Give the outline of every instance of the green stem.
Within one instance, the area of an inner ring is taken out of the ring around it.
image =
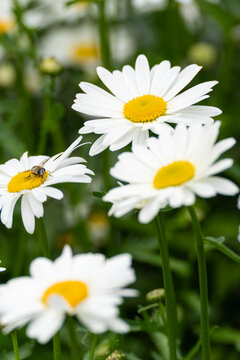
[[[15,356],[15,360],[20,360],[19,352],[18,343],[16,330],[15,332],[14,330],[11,334],[13,346]]]
[[[92,337],[92,341],[90,350],[89,359],[90,360],[94,360],[94,355],[97,342],[97,335],[93,334]]]
[[[101,57],[101,61],[103,66],[109,69],[111,69],[111,60],[110,49],[108,33],[108,25],[107,20],[105,14],[105,0],[101,0],[98,5],[99,9],[99,22],[98,20],[99,27],[100,47]],[[110,186],[109,166],[110,154],[109,149],[106,149],[102,155],[102,168],[105,187],[106,190],[109,190]]]
[[[43,255],[44,257],[51,258],[51,254],[50,252],[49,245],[46,232],[44,223],[43,218],[39,218],[37,221],[38,236],[40,241],[41,246]]]
[[[72,360],[78,360],[80,357],[80,353],[78,348],[78,344],[76,334],[74,320],[72,317],[68,317],[67,322],[68,334],[69,336],[70,348]]]
[[[40,139],[39,143],[38,152],[40,154],[44,152],[46,147],[47,139],[47,137],[50,132],[52,117],[51,117],[53,101],[54,85],[54,79],[55,78],[46,76],[44,79],[45,81],[43,92],[44,108],[44,113],[41,125],[40,134]]]
[[[204,239],[201,230],[200,224],[197,217],[196,213],[193,207],[188,207],[192,220],[195,234],[196,242],[196,250],[198,263],[199,281],[200,292],[201,320],[201,330],[202,352],[202,360],[210,360],[210,345],[209,330],[208,307],[208,294],[207,275],[206,262],[204,250]]]
[[[105,14],[105,0],[103,0],[99,2],[99,30],[100,42],[101,56],[102,64],[103,66],[108,68],[109,69],[111,65],[110,50],[109,40],[108,33],[108,25]]]
[[[162,214],[159,214],[156,218],[156,225],[158,237],[159,246],[162,262],[162,267],[164,284],[165,292],[166,305],[167,319],[167,328],[168,334],[169,350],[170,360],[177,360],[176,350],[177,318],[176,303],[174,291],[172,278],[170,269],[169,260],[168,246],[166,237],[162,218]]]
[[[40,242],[42,250],[43,256],[50,259],[51,258],[51,254],[48,240],[44,223],[43,218],[39,218],[37,221],[38,235]],[[59,332],[55,334],[53,338],[53,348],[54,360],[60,360],[61,358],[60,336]]]
[[[53,338],[53,348],[54,360],[61,360],[61,351],[60,340],[60,336],[59,331],[58,334],[57,332]]]

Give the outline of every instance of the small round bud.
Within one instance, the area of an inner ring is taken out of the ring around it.
[[[43,58],[40,64],[40,66],[39,68],[42,73],[48,75],[55,76],[59,74],[62,70],[62,66],[61,65],[54,57],[49,57],[51,58]]]
[[[0,65],[0,87],[7,88],[8,88],[14,85],[16,76],[14,68],[10,63],[3,63],[1,64]]]
[[[206,67],[209,68],[215,65],[218,56],[216,48],[211,44],[206,42],[200,42],[191,46],[188,52],[188,57],[190,61]]]
[[[107,360],[125,360],[127,359],[126,356],[117,350],[114,351],[114,352],[109,355],[106,359]]]
[[[162,288],[158,288],[160,289],[155,289],[151,291],[148,293],[147,293],[146,297],[147,301],[152,303],[157,302],[158,302],[162,301],[165,297],[165,290]]]

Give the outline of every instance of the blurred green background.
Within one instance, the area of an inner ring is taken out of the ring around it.
[[[95,66],[102,64],[111,70],[120,69],[126,64],[134,65],[137,54],[144,53],[152,66],[165,59],[170,60],[172,65],[186,66],[193,62],[204,67],[190,85],[217,79],[219,83],[204,104],[222,108],[220,138],[233,136],[239,141],[240,131],[240,0],[178,0],[105,0],[69,2],[67,7],[64,0],[22,0],[18,1],[0,0],[0,163],[15,157],[19,158],[25,150],[31,155],[42,153],[50,156],[65,149],[77,137],[77,133],[86,118],[75,112],[71,108],[80,81],[88,81],[103,87],[96,75]],[[88,165],[96,174],[91,185],[79,184],[60,185],[66,195],[62,201],[50,200],[45,204],[44,220],[54,257],[58,256],[65,243],[71,244],[75,252],[104,252],[108,257],[123,252],[132,253],[138,281],[133,286],[140,290],[140,298],[127,300],[122,308],[122,316],[130,321],[133,332],[124,336],[107,334],[100,337],[96,355],[96,359],[105,359],[110,352],[116,349],[123,351],[129,360],[167,360],[165,336],[159,326],[159,307],[139,312],[139,307],[147,306],[146,295],[150,290],[163,286],[160,261],[154,223],[143,225],[138,223],[136,214],[131,214],[120,219],[107,218],[108,204],[103,203],[96,192],[105,193],[107,182],[112,187],[116,185],[116,180],[109,179],[108,170],[116,161],[119,152],[106,154],[108,150],[93,158],[88,157],[89,145],[85,145],[75,152],[87,159]],[[191,222],[186,208],[165,213],[166,224],[179,316],[179,352],[187,359],[200,360],[200,352],[186,357],[199,338],[199,312],[198,277]],[[208,244],[206,248],[208,267],[212,360],[240,360],[240,266]],[[0,223],[0,258],[7,271],[1,274],[1,282],[20,275],[28,274],[28,266],[32,259],[41,255],[37,229],[32,237],[26,233],[21,222],[19,206],[14,213],[13,229],[9,230]],[[197,201],[196,207],[205,235],[215,237],[225,236],[225,245],[240,254],[240,247],[238,237],[240,220],[237,199],[219,196],[213,199]],[[19,340],[22,359],[52,359],[51,344],[41,346],[27,339],[21,329]],[[238,184],[240,179],[240,149],[238,144],[227,154],[235,159],[234,166],[224,174]],[[10,337],[0,334],[0,360],[10,360],[14,358]],[[54,56],[62,66],[62,71],[54,77],[47,74],[41,59]],[[90,338],[78,324],[78,340],[83,353],[88,353]],[[64,360],[70,359],[67,334],[65,328],[61,331]],[[97,135],[86,135],[83,140],[93,142]]]

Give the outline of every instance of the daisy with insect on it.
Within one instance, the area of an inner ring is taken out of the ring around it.
[[[119,312],[118,307],[123,301],[123,297],[137,296],[137,291],[133,289],[125,289],[130,284],[135,282],[135,273],[131,265],[131,255],[123,254],[107,259],[101,254],[87,254],[73,255],[70,246],[65,246],[61,255],[54,262],[44,257],[33,260],[30,266],[30,276],[18,277],[0,286],[0,319],[3,326],[3,331],[7,333],[29,323],[26,333],[28,337],[36,339],[41,343],[47,343],[62,326],[67,315],[74,316],[90,331],[97,334],[110,330],[119,333],[129,332],[129,325],[118,317]]]
[[[112,94],[90,83],[81,82],[79,86],[85,93],[77,94],[72,108],[78,112],[92,116],[96,118],[85,122],[79,133],[84,134],[91,133],[102,134],[95,142],[90,149],[90,155],[96,155],[109,147],[111,151],[119,150],[132,142],[133,145],[140,144],[145,145],[149,135],[149,130],[158,134],[169,128],[168,123],[182,123],[188,125],[193,123],[208,124],[213,122],[212,117],[218,115],[222,112],[216,107],[195,104],[209,97],[208,93],[212,91],[212,87],[217,84],[217,81],[204,82],[189,89],[179,94],[196,75],[202,67],[194,64],[188,66],[183,70],[178,66],[171,67],[170,61],[164,61],[150,69],[147,58],[143,55],[138,55],[135,69],[128,65],[124,66],[121,72],[116,70],[112,73],[102,67],[97,68],[98,75],[104,84],[108,87]]]
[[[139,145],[134,147],[132,152],[125,152],[120,155],[116,164],[110,171],[111,175],[119,180],[128,183],[111,190],[104,196],[103,200],[113,203],[110,214],[120,217],[134,209],[139,209],[139,222],[148,223],[164,208],[168,205],[173,208],[194,205],[196,195],[205,198],[210,198],[219,194],[232,196],[237,194],[239,189],[233,182],[215,175],[232,166],[233,159],[217,160],[220,155],[235,144],[235,140],[231,137],[215,144],[219,132],[220,122],[216,122],[211,125],[191,125],[189,128],[181,124],[176,126],[176,129],[162,135],[158,138],[150,137],[147,142],[147,146]]]
[[[21,198],[21,213],[23,223],[27,232],[33,234],[35,227],[35,217],[40,218],[44,213],[43,204],[47,199],[48,196],[59,200],[63,197],[63,192],[52,186],[59,183],[71,182],[78,183],[90,183],[92,178],[88,175],[93,175],[94,173],[81,163],[86,161],[79,156],[70,157],[71,153],[79,146],[83,136],[81,136],[69,146],[67,150],[50,158],[47,156],[29,156],[26,151],[20,159],[11,159],[4,164],[0,165],[0,198],[1,220],[4,225],[8,228],[12,227],[14,208],[18,199]]]

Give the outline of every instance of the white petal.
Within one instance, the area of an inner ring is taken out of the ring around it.
[[[60,192],[60,190],[53,187],[49,187],[45,186],[47,187],[43,187],[43,190],[47,196],[51,197],[58,200],[62,199],[64,195],[63,194],[61,190]]]
[[[148,61],[145,55],[139,55],[136,60],[135,73],[137,86],[139,91],[140,96],[146,94],[148,94],[150,89],[150,71]]]
[[[109,145],[103,145],[103,140],[104,140],[106,135],[103,135],[99,137],[94,143],[91,147],[89,153],[90,156],[93,156],[98,154],[105,150],[108,146]]]
[[[44,214],[43,207],[42,203],[37,200],[36,199],[31,192],[30,194],[29,192],[28,196],[28,200],[31,208],[34,214],[37,218],[43,217],[43,212]]]
[[[239,191],[239,189],[237,185],[236,185],[231,181],[230,180],[215,176],[213,177],[212,177],[207,180],[216,190],[219,194],[232,196],[236,195]]]
[[[33,234],[33,233],[35,229],[35,219],[34,214],[30,206],[28,199],[28,194],[24,194],[22,197],[21,204],[21,208],[22,220],[25,228],[28,233]]]
[[[176,81],[174,84],[164,97],[165,101],[169,101],[170,100],[180,92],[196,75],[201,69],[202,67],[194,64],[188,66],[184,69],[181,72],[176,80]]]
[[[65,314],[60,311],[58,311],[50,309],[41,314],[38,318],[34,320],[28,325],[27,330],[26,332],[28,337],[37,339],[39,343],[44,344],[48,342],[61,327],[62,326],[65,319]]]

